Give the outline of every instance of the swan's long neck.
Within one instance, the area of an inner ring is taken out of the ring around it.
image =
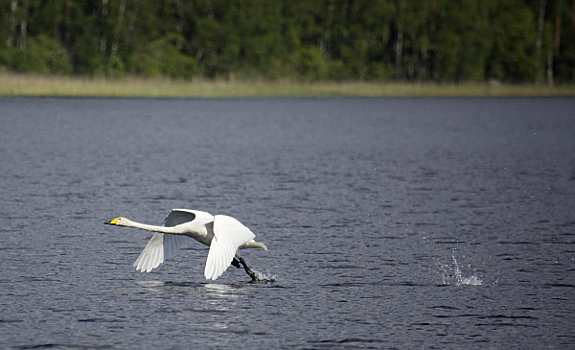
[[[178,234],[180,232],[177,232],[171,227],[162,226],[145,224],[137,222],[127,219],[123,220],[125,221],[122,226],[139,228],[142,229],[149,231],[157,232],[174,234]]]

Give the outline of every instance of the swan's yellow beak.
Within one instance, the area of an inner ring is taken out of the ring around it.
[[[119,219],[120,218],[115,218],[117,219],[114,219],[109,222],[105,222],[105,224],[116,225]]]

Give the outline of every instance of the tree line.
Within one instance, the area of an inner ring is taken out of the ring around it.
[[[443,82],[491,81],[550,84],[575,82],[575,0],[251,0],[0,0],[0,68],[5,71],[121,77],[125,75],[162,76],[177,78],[256,78],[273,79],[292,78],[306,80],[424,81]]]

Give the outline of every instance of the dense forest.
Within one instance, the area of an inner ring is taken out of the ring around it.
[[[126,75],[161,76],[188,79],[197,77],[225,79],[244,78],[320,80],[419,81],[445,82],[496,81],[509,83],[570,84],[575,83],[575,0],[251,0],[0,0],[0,70],[5,71],[75,75],[121,77]]]

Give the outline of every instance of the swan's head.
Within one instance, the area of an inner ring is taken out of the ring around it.
[[[108,222],[105,222],[105,224],[121,226],[127,226],[127,225],[129,221],[127,218],[122,217],[118,217]]]

